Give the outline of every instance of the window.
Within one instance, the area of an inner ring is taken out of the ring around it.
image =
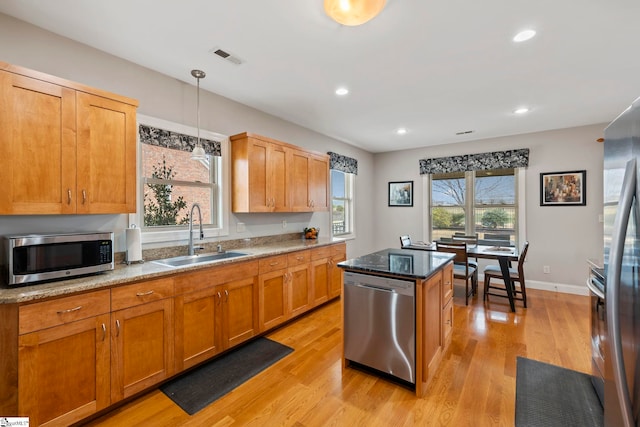
[[[430,185],[430,227],[432,240],[451,238],[454,234],[477,235],[480,244],[498,245],[507,243],[518,244],[518,207],[516,169],[507,169],[431,174]]]
[[[353,234],[354,230],[353,222],[354,214],[353,197],[354,179],[355,175],[350,173],[346,173],[332,168],[331,173],[332,214],[332,235],[338,237]]]
[[[225,158],[228,148],[228,139],[224,136],[212,132],[200,130],[202,144],[208,153],[215,154],[207,156],[207,160],[191,160],[191,151],[196,142],[197,129],[150,117],[138,115],[140,144],[140,177],[141,175],[137,220],[130,220],[142,225],[143,233],[143,242],[175,241],[186,237],[191,209],[194,203],[198,203],[202,214],[202,221],[205,226],[205,237],[228,235],[228,215],[222,207],[229,199],[229,185],[223,181],[229,160]]]

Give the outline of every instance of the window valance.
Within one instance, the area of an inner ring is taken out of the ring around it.
[[[473,154],[419,160],[420,170],[421,175],[427,174],[484,170],[492,170],[524,167],[528,167],[529,157],[529,148]]]
[[[143,143],[177,150],[191,152],[197,143],[197,137],[176,132],[162,129],[151,126],[140,124],[139,131],[140,141]],[[221,146],[220,142],[201,138],[200,142],[207,154],[213,156],[221,156]]]
[[[330,159],[330,169],[337,170],[347,173],[357,174],[357,167],[358,169],[357,159],[352,158],[345,156],[332,152],[328,152]]]

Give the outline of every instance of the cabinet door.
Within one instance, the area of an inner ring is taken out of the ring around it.
[[[136,107],[129,104],[85,93],[77,92],[77,121],[78,125],[77,146],[77,172],[78,186],[77,209],[78,213],[132,213],[136,211]]]
[[[427,383],[430,377],[432,377],[439,362],[442,356],[443,346],[442,337],[442,307],[441,303],[442,299],[441,295],[442,291],[442,276],[440,272],[429,279],[423,282],[421,296],[422,300],[419,305],[423,308],[417,317],[417,321],[421,323],[422,335],[422,348],[420,349],[422,353],[422,382]]]
[[[171,376],[174,371],[174,361],[173,298],[160,300],[113,312],[111,316],[112,328],[112,351],[111,394],[113,403],[134,394]]]
[[[442,273],[442,284],[443,288],[442,297],[442,303],[443,307],[447,305],[451,300],[453,296],[454,286],[453,268],[453,264],[451,261],[448,265],[443,268]]]
[[[311,155],[309,162],[309,195],[311,202],[311,209],[314,211],[328,211],[329,207],[329,161],[327,156],[323,156]]]
[[[31,425],[69,425],[86,417],[110,405],[109,385],[110,360],[109,345],[109,314],[100,315],[19,336],[19,358],[18,375],[19,415],[30,417]]]
[[[313,289],[313,305],[315,306],[328,301],[330,292],[329,288],[331,279],[331,272],[330,259],[324,258],[325,259],[314,260],[311,264],[311,270]]]
[[[221,333],[220,314],[222,310],[222,295],[220,290],[215,286],[175,297],[175,334],[176,370],[181,371],[208,359],[221,351]]]
[[[7,72],[0,71],[0,181],[3,185],[3,189],[0,193],[0,214],[59,214],[76,213],[76,135],[75,91],[57,85]]]
[[[281,269],[259,275],[259,326],[261,332],[265,331],[284,322],[287,318],[288,314],[287,269]]]
[[[334,255],[331,260],[330,265],[330,277],[329,294],[329,298],[333,298],[338,296],[341,294],[342,290],[343,270],[336,265],[338,263],[346,260],[346,255]]]
[[[288,166],[286,161],[287,155],[287,151],[285,147],[274,144],[269,144],[268,159],[269,179],[268,186],[271,202],[272,210],[276,211],[285,212],[289,211],[288,181],[287,170]]]
[[[258,334],[258,305],[257,278],[252,277],[227,283],[223,287],[223,329],[224,347],[227,348],[234,346]]]
[[[289,278],[288,283],[289,303],[288,308],[289,318],[295,317],[309,310],[312,306],[312,295],[311,282],[310,267],[308,263],[289,268]]]
[[[295,212],[304,212],[311,211],[311,200],[309,192],[309,177],[310,161],[309,154],[303,151],[297,150],[290,150],[290,154],[288,159],[291,173],[290,180],[291,210]]]

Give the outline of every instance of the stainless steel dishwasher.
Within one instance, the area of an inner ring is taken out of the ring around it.
[[[346,271],[344,275],[344,349],[345,359],[364,365],[389,374],[415,385],[415,282]]]

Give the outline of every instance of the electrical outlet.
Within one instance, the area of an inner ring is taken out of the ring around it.
[[[286,220],[282,220],[282,227],[283,229],[287,228],[287,222]]]
[[[543,273],[548,274],[550,273],[550,266],[546,265],[544,266],[543,267]]]
[[[245,232],[246,230],[245,223],[239,222],[238,221],[236,229],[238,233]]]

